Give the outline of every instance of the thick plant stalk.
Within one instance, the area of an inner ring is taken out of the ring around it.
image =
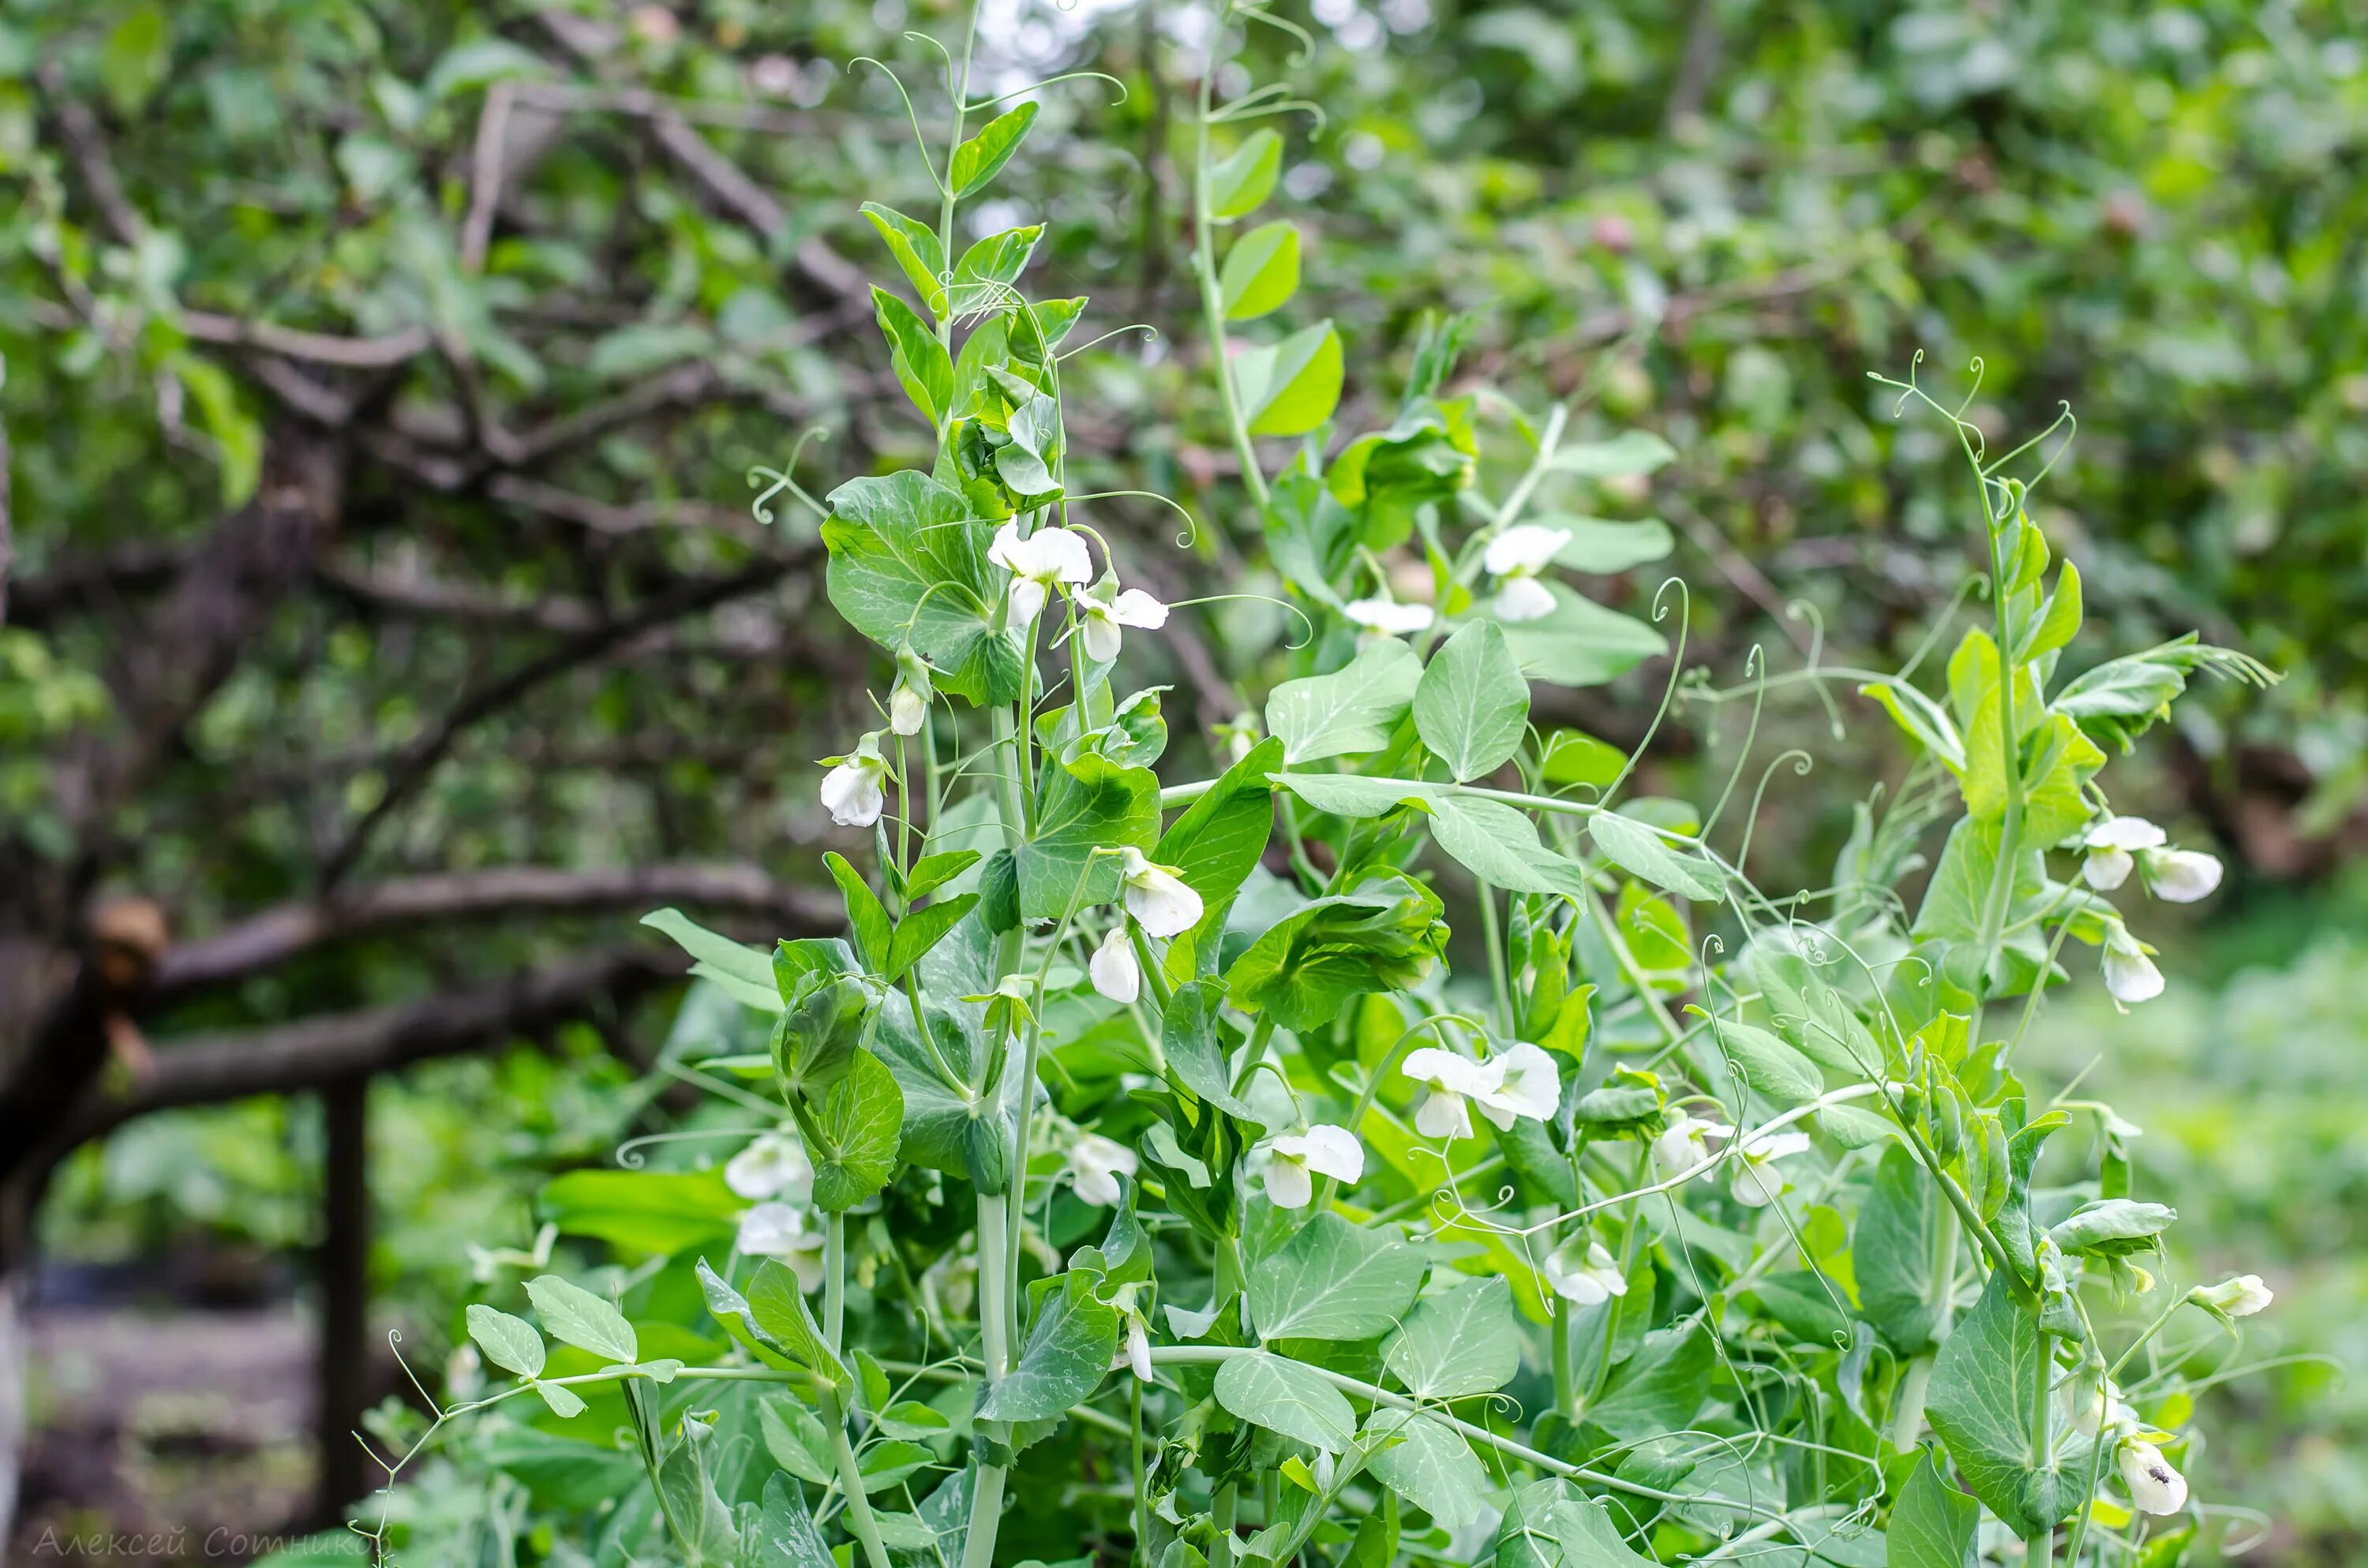
[[[892,1568],[863,1486],[860,1468],[847,1432],[847,1410],[839,1389],[833,1380],[818,1378],[815,1382],[825,1426],[832,1444],[834,1462],[843,1494],[849,1528],[863,1549],[869,1568]],[[834,1356],[841,1353],[844,1316],[845,1213],[835,1211],[826,1216],[824,1332]]]

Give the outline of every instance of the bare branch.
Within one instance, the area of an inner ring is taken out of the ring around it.
[[[411,327],[380,337],[359,338],[322,334],[202,311],[184,311],[177,323],[191,339],[223,346],[248,348],[301,360],[354,369],[389,369],[420,356],[433,345],[431,335],[425,327]]]
[[[517,84],[507,80],[495,84],[488,92],[479,123],[472,156],[471,205],[463,226],[461,248],[461,267],[472,275],[483,269],[500,201],[506,144],[509,129],[511,107],[517,96]]]
[[[159,1046],[152,1070],[123,1093],[87,1092],[43,1152],[51,1159],[138,1116],[169,1108],[228,1101],[260,1094],[298,1092],[344,1079],[544,1032],[567,1020],[620,1007],[680,975],[684,962],[661,949],[637,947],[599,952],[518,973],[493,983],[405,1004],[324,1017],[252,1032],[202,1036]]]
[[[423,737],[392,767],[382,797],[359,820],[324,863],[321,883],[333,889],[349,871],[376,829],[422,785],[468,728],[518,700],[543,682],[602,657],[643,633],[717,605],[768,588],[786,574],[797,557],[779,557],[761,561],[728,576],[685,581],[656,596],[627,616],[594,627],[465,695],[439,726]]]
[[[561,633],[584,632],[609,619],[600,608],[586,600],[555,597],[518,598],[472,584],[455,583],[421,576],[375,573],[343,563],[322,563],[313,574],[323,585],[359,607],[397,617],[456,619]]]
[[[746,511],[692,499],[645,501],[620,506],[541,482],[514,475],[501,475],[487,485],[487,494],[509,506],[554,517],[602,534],[620,536],[668,528],[703,528],[727,533],[752,542],[775,539]]]
[[[314,947],[403,927],[523,914],[574,914],[678,903],[772,915],[785,922],[783,935],[804,936],[833,932],[844,922],[834,902],[806,889],[778,882],[749,865],[663,864],[644,867],[574,869],[522,866],[421,875],[354,889],[330,899],[295,902],[261,912],[207,937],[169,948],[161,955],[144,999],[167,1002],[202,987],[231,983],[264,972]]]

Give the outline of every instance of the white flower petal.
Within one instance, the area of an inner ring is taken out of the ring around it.
[[[1365,598],[1349,602],[1343,608],[1343,613],[1351,622],[1369,631],[1384,635],[1402,635],[1426,631],[1433,622],[1436,615],[1429,606],[1415,603],[1403,603],[1384,598]]]
[[[1170,869],[1146,862],[1137,851],[1130,850],[1122,868],[1125,907],[1152,937],[1172,938],[1198,925],[1204,909],[1200,895]]]
[[[803,1238],[805,1227],[803,1210],[788,1202],[771,1201],[757,1204],[741,1214],[737,1228],[735,1246],[746,1256],[789,1257]]]
[[[1552,1118],[1559,1104],[1561,1093],[1560,1073],[1552,1056],[1539,1046],[1522,1040],[1491,1060],[1503,1070],[1498,1086],[1478,1095],[1484,1110],[1499,1129],[1508,1129],[1515,1116],[1543,1120]]]
[[[2158,850],[2145,852],[2143,861],[2148,889],[2156,897],[2173,903],[2192,903],[2208,896],[2219,887],[2223,877],[2223,865],[2217,858],[2206,852],[2187,850]]]
[[[1044,582],[1030,577],[1014,577],[1008,591],[1008,621],[1015,626],[1024,626],[1035,620],[1045,604],[1048,591]]]
[[[2082,867],[2082,876],[2090,887],[2102,892],[2112,892],[2123,885],[2135,866],[2135,858],[2129,851],[2114,848],[2089,850]]]
[[[1141,981],[1140,968],[1124,924],[1115,926],[1089,958],[1088,971],[1093,988],[1101,995],[1119,1004],[1133,1004],[1139,996]]]
[[[2100,962],[2100,972],[2110,994],[2123,1005],[2135,1005],[2157,997],[2165,988],[2164,978],[2146,954],[2124,935],[2118,934],[2108,940]]]
[[[1501,580],[1492,605],[1498,619],[1507,623],[1519,623],[1543,619],[1554,613],[1557,604],[1548,588],[1533,577],[1519,576]]]
[[[1429,1089],[1415,1114],[1415,1125],[1418,1133],[1427,1138],[1448,1139],[1470,1137],[1474,1133],[1466,1101],[1462,1094],[1434,1086]]]
[[[1501,1061],[1486,1063],[1476,1062],[1448,1049],[1424,1046],[1410,1052],[1401,1062],[1400,1072],[1410,1080],[1460,1095],[1482,1096],[1494,1093],[1501,1085],[1504,1070]]]
[[[837,765],[825,775],[820,789],[820,799],[837,824],[843,826],[869,826],[878,822],[884,810],[885,795],[882,784],[885,764],[858,756]]]
[[[1127,1337],[1127,1356],[1136,1378],[1145,1381],[1153,1381],[1153,1372],[1148,1335],[1141,1318],[1129,1316]]]
[[[1295,1210],[1305,1207],[1313,1197],[1313,1182],[1305,1159],[1287,1156],[1276,1150],[1265,1167],[1264,1179],[1265,1190],[1270,1201],[1279,1208]]]
[[[905,736],[912,736],[920,733],[928,713],[928,698],[919,691],[900,682],[892,690],[889,705],[890,727],[894,733]]]
[[[1523,523],[1504,530],[1490,541],[1484,555],[1483,565],[1490,574],[1497,576],[1535,573],[1543,569],[1573,537],[1569,529]]]
[[[1304,1161],[1312,1170],[1352,1186],[1362,1178],[1366,1154],[1357,1136],[1345,1127],[1330,1124],[1311,1124],[1304,1137]]]
[[[2157,1516],[2174,1514],[2184,1508],[2188,1495],[2188,1483],[2154,1445],[2134,1437],[2123,1441],[2116,1456],[2120,1475],[2137,1508]]]
[[[809,1199],[814,1173],[799,1140],[778,1132],[762,1133],[724,1165],[725,1185],[737,1196],[752,1200],[772,1199],[787,1193],[792,1201],[802,1203]]]
[[[1107,618],[1089,614],[1081,620],[1078,635],[1087,659],[1098,664],[1112,663],[1119,657],[1122,642],[1122,635],[1118,622]]]
[[[2142,818],[2128,816],[2113,816],[2093,824],[2083,836],[2082,843],[2090,849],[2136,850],[2158,847],[2168,843],[2167,834],[2160,827]]]
[[[1123,1197],[1118,1176],[1133,1176],[1140,1162],[1133,1150],[1097,1133],[1079,1133],[1066,1158],[1078,1199],[1098,1207],[1115,1207]]]
[[[1119,594],[1109,610],[1110,618],[1122,626],[1148,630],[1163,628],[1168,617],[1168,607],[1149,593],[1140,589],[1128,589]]]

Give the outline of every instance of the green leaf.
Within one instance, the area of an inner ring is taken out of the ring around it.
[[[1531,518],[1539,525],[1565,529],[1573,536],[1555,555],[1555,562],[1566,568],[1597,574],[1617,574],[1668,557],[1674,549],[1674,538],[1668,525],[1657,517],[1625,521],[1567,514],[1545,514]]]
[[[587,1407],[586,1402],[570,1388],[561,1385],[538,1381],[533,1386],[553,1415],[564,1420],[572,1419],[583,1414]]]
[[[908,470],[887,476],[863,476],[842,484],[827,497],[833,514],[821,528],[829,553],[828,591],[833,604],[860,632],[888,650],[906,643],[933,667],[939,688],[976,703],[1010,701],[1018,696],[1022,656],[1015,635],[992,630],[1002,574],[985,559],[994,527],[971,516],[962,495],[925,473]]]
[[[1271,192],[1279,173],[1282,145],[1281,137],[1272,130],[1261,129],[1246,139],[1235,151],[1211,166],[1208,175],[1210,217],[1218,222],[1230,222],[1247,214],[1264,202]]]
[[[108,33],[98,51],[99,78],[117,116],[127,120],[136,117],[166,77],[171,62],[171,28],[164,7],[151,2],[131,9]]]
[[[1082,909],[1117,898],[1121,888],[1118,857],[1092,855],[1095,849],[1130,846],[1148,851],[1158,838],[1158,780],[1148,768],[1120,767],[1089,754],[1073,767],[1047,765],[1040,780],[1040,799],[1031,835],[1019,846],[1016,865],[1021,918],[1056,920],[1073,908]]]
[[[849,1060],[848,1070],[827,1085],[809,1109],[802,1109],[800,1123],[814,1169],[813,1204],[825,1212],[842,1211],[882,1190],[894,1171],[904,1114],[904,1098],[894,1075],[877,1057],[859,1049]]]
[[[708,1311],[732,1338],[750,1347],[767,1364],[780,1369],[802,1366],[835,1381],[844,1377],[845,1368],[830,1351],[805,1302],[795,1274],[771,1259],[759,1264],[746,1298],[714,1273],[702,1257],[694,1270]]]
[[[957,199],[973,194],[995,176],[1013,154],[1039,113],[1039,104],[1030,100],[996,117],[968,141],[956,149],[951,159],[949,182]]]
[[[1495,885],[1522,892],[1582,896],[1587,889],[1584,869],[1542,843],[1536,825],[1522,811],[1502,801],[1440,794],[1429,801],[1431,835],[1440,846],[1477,877]]]
[[[607,333],[594,343],[586,361],[586,372],[598,380],[613,381],[641,378],[679,361],[712,353],[715,338],[708,329],[696,324],[641,322]]]
[[[1724,878],[1716,865],[1698,854],[1671,846],[1656,830],[1616,811],[1605,811],[1588,818],[1588,831],[1595,846],[1608,860],[1645,882],[1698,902],[1714,902],[1724,894]]]
[[[933,1003],[925,1009],[930,1036],[925,1042],[915,1026],[908,1000],[898,994],[884,999],[871,1046],[894,1074],[905,1099],[904,1119],[898,1158],[919,1166],[965,1175],[990,1193],[1000,1190],[1008,1171],[976,1168],[973,1156],[978,1149],[1003,1149],[1009,1143],[1009,1117],[991,1099],[980,1099],[972,1085],[978,1076],[978,1058],[983,1047],[974,1027]]]
[[[1394,638],[1376,641],[1360,649],[1347,667],[1334,674],[1287,681],[1275,687],[1266,705],[1266,722],[1271,735],[1283,741],[1285,763],[1294,765],[1346,754],[1382,750],[1412,703],[1423,674],[1420,659],[1402,642]]]
[[[981,851],[966,848],[923,856],[912,865],[905,876],[905,895],[908,900],[917,900],[930,894],[960,876],[981,859]]]
[[[836,1561],[811,1516],[800,1487],[787,1476],[779,1473],[768,1478],[760,1507],[747,1522],[737,1568],[836,1568]],[[828,1480],[799,1476],[818,1485],[828,1485]],[[773,1406],[763,1406],[768,1417]],[[772,1427],[767,1426],[768,1441]]]
[[[954,368],[949,352],[929,325],[902,298],[874,285],[872,294],[878,324],[892,351],[892,369],[911,401],[933,426],[942,427],[951,414]]]
[[[2083,601],[2081,579],[2076,565],[2067,560],[2059,574],[2057,585],[2033,626],[2027,645],[2021,650],[2019,659],[2023,662],[2040,658],[2068,644],[2078,633],[2083,619]]]
[[[1099,1301],[1080,1278],[1074,1284],[1065,1277],[1046,1297],[1018,1365],[1005,1377],[993,1382],[977,1413],[981,1420],[1014,1422],[1053,1420],[1094,1392],[1109,1369],[1119,1344],[1121,1323],[1116,1309]]]
[[[1261,1340],[1286,1338],[1355,1340],[1378,1336],[1395,1327],[1413,1304],[1428,1267],[1422,1255],[1390,1233],[1361,1229],[1334,1213],[1319,1215],[1250,1271],[1247,1285],[1252,1317]]]
[[[1282,306],[1297,290],[1300,277],[1301,239],[1297,228],[1288,222],[1275,222],[1250,230],[1235,242],[1226,256],[1220,275],[1221,307],[1224,319],[1233,323],[1255,319]]]
[[[1437,894],[1402,876],[1389,876],[1362,882],[1349,893],[1326,896],[1298,908],[1262,934],[1226,971],[1226,988],[1233,1004],[1247,1012],[1271,1011],[1283,1027],[1296,1031],[1328,1025],[1350,998],[1369,992],[1409,989],[1426,976],[1444,948],[1448,933]]]
[[[2159,1233],[2177,1220],[2176,1210],[2162,1204],[2116,1198],[2087,1204],[2052,1228],[2048,1235],[2065,1254],[2076,1256],[2089,1254],[2111,1256],[2155,1249]]]
[[[1233,1092],[1227,1061],[1222,1047],[1215,1006],[1206,989],[1197,980],[1176,988],[1162,1023],[1162,1050],[1170,1075],[1199,1098],[1235,1117],[1257,1124],[1264,1119]]]
[[[671,1255],[712,1242],[730,1240],[736,1229],[737,1215],[747,1204],[726,1187],[720,1170],[682,1173],[586,1169],[564,1173],[542,1187],[539,1201],[542,1213],[565,1234],[595,1238],[639,1254]]]
[[[1557,446],[1548,466],[1556,472],[1589,479],[1622,478],[1653,472],[1677,458],[1675,449],[1661,437],[1645,431],[1628,431],[1604,441]]]
[[[2014,1299],[2005,1270],[1996,1270],[1975,1308],[1955,1327],[1938,1353],[1928,1394],[1927,1413],[1970,1491],[2015,1532],[2023,1536],[2059,1520],[2078,1502],[2087,1460],[2085,1446],[2079,1460],[2083,1473],[2032,1469],[2033,1419],[2049,1419],[2051,1403],[2034,1384],[2043,1374],[2043,1346],[2033,1317]],[[2057,1465],[2067,1456],[2054,1449]]]
[[[1953,772],[1963,774],[1966,765],[1965,744],[1951,716],[1937,701],[1903,681],[1888,678],[1861,685],[1859,694],[1871,698],[1889,712],[1898,726]]]
[[[551,74],[550,65],[532,51],[504,38],[487,35],[459,42],[439,57],[424,80],[423,88],[429,99],[445,100],[462,93],[483,89],[501,80],[535,78]]]
[[[946,255],[939,234],[918,222],[882,203],[867,201],[859,210],[870,221],[927,307],[936,315],[946,314]]]
[[[766,1450],[778,1465],[800,1480],[820,1486],[830,1486],[837,1481],[828,1436],[818,1418],[802,1404],[785,1395],[767,1399],[758,1408],[760,1430]]]
[[[1400,1330],[1384,1345],[1383,1363],[1413,1397],[1425,1401],[1456,1399],[1495,1391],[1512,1380],[1520,1369],[1520,1337],[1513,1313],[1510,1286],[1503,1278],[1492,1277],[1465,1283],[1445,1292],[1424,1296]]]
[[[666,935],[700,963],[698,967],[740,999],[778,1013],[781,1005],[769,954],[708,930],[670,906],[644,915],[640,923]],[[766,999],[753,1002],[751,995]]]
[[[1475,619],[1458,631],[1432,657],[1421,676],[1411,705],[1422,742],[1460,783],[1494,771],[1516,753],[1525,733],[1530,699],[1528,687],[1501,629],[1494,622]]]
[[[825,851],[824,864],[842,894],[858,952],[867,969],[879,972],[884,969],[891,951],[891,924],[886,909],[860,875],[842,855]]]
[[[864,1449],[858,1471],[866,1494],[875,1494],[900,1484],[917,1471],[937,1465],[937,1456],[929,1448],[908,1440],[876,1442]]]
[[[633,1363],[638,1358],[637,1337],[631,1324],[611,1302],[558,1276],[547,1274],[527,1282],[526,1290],[546,1330],[554,1339],[589,1351],[611,1363]]]
[[[1269,777],[1283,763],[1284,744],[1270,734],[1228,768],[1160,836],[1149,858],[1156,863],[1172,867],[1212,909],[1235,894],[1258,863],[1271,832],[1274,815]]]
[[[1350,819],[1379,817],[1407,804],[1426,810],[1439,810],[1450,798],[1440,787],[1424,782],[1383,775],[1276,773],[1271,779],[1315,809]]]
[[[1501,623],[1510,649],[1525,677],[1576,687],[1600,685],[1668,651],[1666,640],[1649,625],[1593,602],[1558,581],[1544,584],[1557,607],[1552,614],[1532,620]]]
[[[1710,1336],[1698,1318],[1646,1334],[1635,1351],[1622,1363],[1601,1398],[1587,1414],[1589,1421],[1620,1437],[1634,1440],[1690,1426],[1707,1394],[1715,1357]]]
[[[954,271],[951,312],[959,318],[991,310],[1043,311],[1047,306],[1023,306],[1014,297],[1013,287],[1027,265],[1044,230],[1039,223],[1008,230],[978,240],[965,251]]]
[[[468,1306],[465,1315],[469,1335],[478,1345],[487,1360],[506,1370],[530,1380],[540,1376],[545,1364],[545,1347],[538,1332],[524,1320],[479,1302]]]
[[[1867,1196],[1860,1209],[1852,1236],[1852,1258],[1863,1314],[1900,1355],[1913,1355],[1929,1346],[1939,1312],[1939,1288],[1933,1279],[1937,1194],[1927,1174],[1907,1149],[1894,1143],[1881,1157]]]
[[[1459,1530],[1480,1514],[1489,1487],[1489,1476],[1461,1435],[1433,1416],[1390,1408],[1376,1408],[1369,1418],[1360,1441],[1373,1449],[1370,1468],[1380,1480],[1451,1530]]]
[[[1816,1068],[1801,1053],[1772,1032],[1750,1025],[1721,1017],[1713,1019],[1714,1039],[1735,1067],[1753,1088],[1787,1107],[1814,1099],[1824,1091],[1824,1084]]]
[[[1293,437],[1311,432],[1330,418],[1339,400],[1344,372],[1342,345],[1329,320],[1289,335],[1277,345],[1247,347],[1235,354],[1231,364],[1238,402],[1250,434],[1258,436]]]
[[[720,1495],[715,1480],[712,1426],[692,1416],[682,1421],[681,1437],[663,1460],[654,1479],[662,1502],[664,1516],[682,1551],[683,1568],[733,1568],[737,1554],[738,1534],[732,1511]]]
[[[891,983],[897,982],[962,920],[978,902],[979,894],[971,892],[910,913],[895,928],[882,978]]]
[[[1885,1532],[1886,1568],[1977,1568],[1976,1537],[1980,1508],[1975,1499],[1955,1490],[1944,1482],[1930,1449],[1921,1449],[1916,1469],[1895,1503]]]
[[[1216,1373],[1213,1391],[1218,1403],[1235,1416],[1335,1455],[1345,1453],[1356,1438],[1356,1416],[1345,1395],[1315,1369],[1262,1350],[1227,1358]]]

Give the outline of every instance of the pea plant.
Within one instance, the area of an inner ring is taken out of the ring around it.
[[[706,1096],[662,1151],[554,1180],[536,1250],[484,1254],[451,1399],[403,1437],[516,1499],[514,1556],[723,1568],[951,1568],[1087,1557],[1166,1568],[1460,1563],[1584,1568],[1781,1554],[1849,1568],[2174,1562],[2209,1514],[2180,1473],[2195,1445],[2190,1350],[2270,1303],[2257,1278],[2189,1286],[2163,1278],[2168,1206],[2138,1194],[2135,1129],[2103,1105],[2026,1085],[2015,1054],[2049,990],[2089,982],[2137,1006],[2165,989],[2144,937],[2146,902],[2209,895],[2219,863],[2112,807],[2104,773],[2201,671],[2265,682],[2260,665],[2189,639],[2063,671],[2084,616],[2079,573],[2055,558],[2027,502],[2073,433],[2068,420],[2002,456],[1911,375],[1881,393],[1958,439],[1983,615],[1956,608],[1907,666],[1672,678],[1660,710],[1750,713],[1734,770],[1708,805],[1637,794],[1638,755],[1533,718],[1532,686],[1598,686],[1683,648],[1682,593],[1666,586],[1651,623],[1604,608],[1572,585],[1668,555],[1665,528],[1584,516],[1567,499],[1669,462],[1666,442],[1455,381],[1463,323],[1427,331],[1386,427],[1337,440],[1344,347],[1332,324],[1246,327],[1292,306],[1301,235],[1288,220],[1243,226],[1272,199],[1292,97],[1281,83],[1212,97],[1240,28],[1285,23],[1237,5],[1214,32],[1192,132],[1193,260],[1226,437],[1292,618],[1260,707],[1207,739],[1210,767],[1170,773],[1161,688],[1121,691],[1128,644],[1174,618],[1101,518],[1132,495],[1074,489],[1061,369],[1087,302],[1025,292],[1034,226],[956,246],[956,220],[1029,134],[1037,107],[971,102],[969,50],[946,62],[951,117],[930,222],[869,203],[896,284],[873,292],[894,374],[937,437],[932,464],[788,494],[820,517],[831,604],[894,668],[880,715],[820,776],[848,934],[752,949],[664,910],[648,917],[697,960],[666,1071]],[[1789,685],[1879,704],[1907,754],[1894,787],[1863,803],[1826,885],[1771,895],[1747,870],[1778,756],[1738,805],[1767,693]],[[610,1248],[573,1279],[550,1270],[555,1235]],[[426,1528],[400,1508],[370,1532],[385,1553]]]

